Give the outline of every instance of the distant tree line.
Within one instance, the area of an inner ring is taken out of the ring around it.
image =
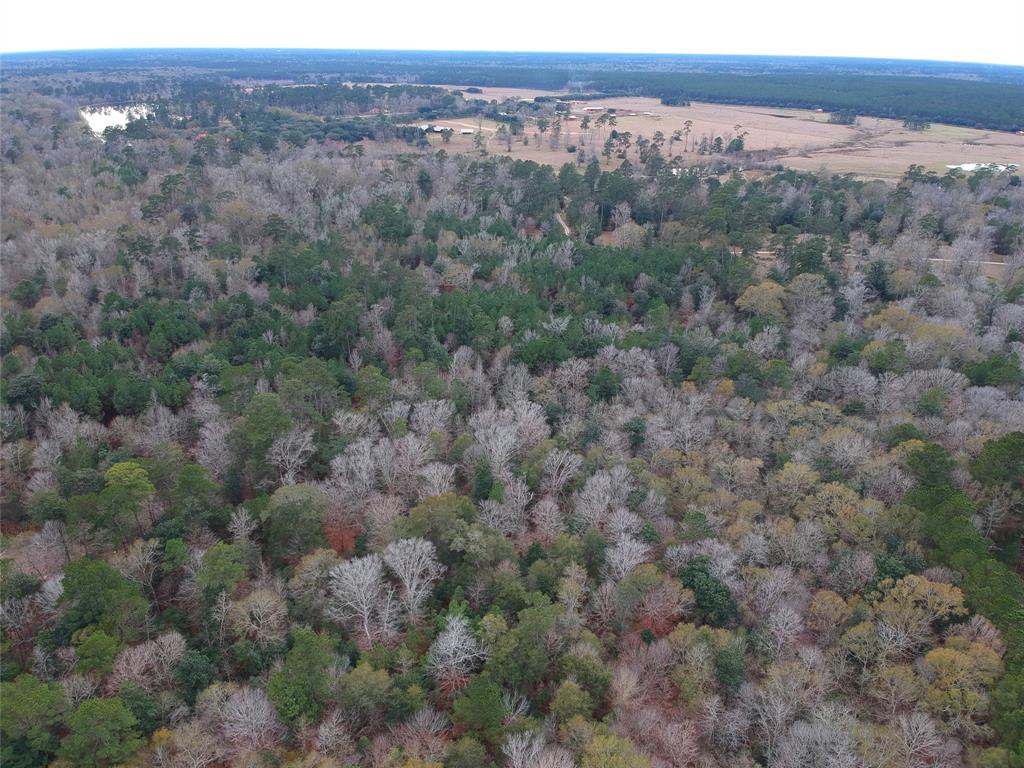
[[[127,99],[130,93],[160,93],[177,79],[158,67],[201,66],[212,71],[200,79],[223,84],[228,79],[293,77],[297,82],[314,84],[332,81],[372,82],[415,79],[418,83],[462,83],[475,87],[528,87],[562,91],[568,82],[582,83],[594,93],[654,96],[673,104],[691,100],[802,108],[820,108],[830,112],[849,110],[865,115],[900,119],[912,116],[928,121],[1001,130],[1024,129],[1024,78],[1018,68],[946,63],[763,57],[701,57],[588,55],[467,53],[453,55],[424,52],[391,53],[377,57],[341,51],[204,51],[135,52],[4,56],[6,69],[17,73],[94,72],[102,75],[103,83],[73,80],[46,86],[80,94]],[[282,95],[283,88],[270,87],[275,99],[304,99],[304,95]]]

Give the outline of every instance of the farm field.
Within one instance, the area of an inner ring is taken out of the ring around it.
[[[692,120],[691,144],[698,145],[702,136],[721,136],[727,141],[739,131],[744,133],[747,150],[771,152],[781,164],[803,170],[817,170],[823,167],[837,173],[852,173],[865,178],[898,179],[912,163],[922,165],[927,170],[945,174],[947,165],[981,163],[1024,164],[1024,136],[993,131],[934,124],[927,131],[917,132],[904,129],[900,120],[860,117],[856,126],[829,124],[827,114],[806,110],[698,103],[685,107],[664,106],[656,99],[644,97],[621,97],[574,104],[574,113],[582,117],[584,107],[605,107],[617,110],[617,130],[650,137],[659,129],[667,137]],[[577,121],[565,122],[559,149],[552,150],[546,137],[541,137],[540,147],[534,141],[535,126],[527,127],[528,146],[514,142],[509,154],[515,158],[560,165],[572,156],[564,148],[573,143],[587,148],[591,142],[599,152],[609,129],[581,132]],[[453,128],[455,132],[446,148],[449,152],[473,152],[477,149],[473,135],[459,135],[459,129],[470,128],[483,131],[488,152],[507,152],[495,139],[497,124],[492,121],[464,118],[437,121],[438,125]],[[526,99],[555,92],[512,88],[482,88],[483,93],[472,96],[489,100]],[[602,163],[607,168],[622,162],[614,157]],[[684,158],[706,159],[692,151],[683,153]],[[673,151],[680,154],[679,142]]]

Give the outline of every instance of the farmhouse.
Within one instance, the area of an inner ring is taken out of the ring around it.
[[[947,165],[947,169],[957,169],[968,172],[972,172],[982,170],[989,170],[998,174],[1003,173],[1008,171],[1013,172],[1018,167],[1014,164],[988,163],[966,163],[955,165]]]
[[[463,128],[458,132],[462,135],[470,135],[474,134],[474,130],[470,128]]]

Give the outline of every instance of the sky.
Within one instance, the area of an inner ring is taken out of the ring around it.
[[[0,52],[114,48],[187,47],[236,47],[676,53],[837,56],[938,60],[1024,65],[1024,0],[988,0],[975,6],[944,0],[864,0],[841,4],[810,0],[733,0],[715,3],[657,0],[634,2],[539,0],[410,0],[317,2],[309,0],[269,3],[186,0],[148,4],[132,0],[106,0],[100,3],[39,0],[5,3],[0,40]],[[976,16],[965,12],[974,6],[980,10]]]

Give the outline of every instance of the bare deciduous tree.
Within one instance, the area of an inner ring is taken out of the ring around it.
[[[898,742],[900,763],[908,768],[944,768],[958,764],[955,752],[950,751],[950,745],[944,737],[933,719],[923,712],[916,711],[898,716],[893,726]]]
[[[273,706],[262,689],[247,686],[243,686],[233,693],[224,703],[221,713],[222,731],[226,739],[238,748],[245,749],[269,749],[280,741],[284,734],[284,729]]]
[[[427,666],[441,687],[449,693],[463,687],[469,675],[486,656],[486,652],[483,646],[473,633],[466,618],[460,615],[449,616],[445,629],[436,637],[427,654]]]
[[[820,701],[822,693],[822,682],[817,674],[793,661],[771,668],[763,684],[753,696],[750,705],[759,729],[769,762],[774,761],[780,744],[790,726],[801,714]]]
[[[312,429],[295,428],[273,441],[269,453],[269,460],[277,468],[281,482],[285,485],[295,485],[298,480],[298,474],[312,455],[314,450]]]
[[[556,745],[550,745],[546,744],[543,734],[536,732],[523,732],[508,735],[502,745],[502,752],[505,756],[507,768],[571,768],[576,764],[572,753]]]
[[[124,648],[114,660],[113,669],[107,684],[108,690],[117,691],[126,683],[131,682],[148,691],[158,690],[171,682],[176,668],[187,647],[186,639],[177,632],[170,632],[150,641]]]
[[[651,551],[648,546],[628,535],[622,535],[606,553],[606,562],[609,578],[618,581],[631,571],[650,557]]]
[[[358,754],[348,728],[347,719],[341,709],[332,709],[317,728],[314,743],[314,748],[318,754],[336,759],[343,764],[356,758]]]
[[[547,454],[544,461],[542,483],[542,492],[552,496],[558,496],[567,483],[574,479],[582,467],[582,457],[574,453],[556,448]]]
[[[552,540],[565,529],[565,520],[557,501],[550,497],[546,496],[535,504],[531,511],[531,517],[536,537],[544,543]]]
[[[392,639],[396,631],[396,601],[393,588],[385,581],[383,559],[377,553],[344,562],[332,569],[330,580],[331,597],[327,609],[327,614],[357,634],[359,643],[367,648],[377,641],[386,642]]]
[[[255,590],[231,606],[228,613],[228,622],[231,629],[237,637],[251,640],[261,646],[280,641],[286,637],[288,629],[288,607],[283,597],[272,590],[263,588]]]
[[[154,579],[159,565],[160,544],[157,539],[136,539],[124,550],[115,554],[112,558],[111,562],[122,574],[139,584],[152,596]]]
[[[170,743],[158,745],[154,751],[155,764],[161,768],[206,768],[225,760],[225,746],[219,734],[211,733],[201,722],[190,722],[178,726],[172,733]]]
[[[417,434],[425,437],[435,432],[447,433],[452,419],[455,413],[455,405],[449,400],[428,400],[416,403],[412,410],[410,425]]]
[[[196,461],[207,469],[212,477],[218,480],[223,479],[224,475],[232,460],[232,452],[228,442],[228,436],[231,430],[230,426],[223,420],[206,421],[200,429],[200,436],[193,453]]]
[[[434,584],[444,574],[445,568],[437,559],[436,548],[433,543],[421,538],[411,538],[391,542],[385,549],[383,559],[387,566],[398,578],[402,586],[399,597],[409,619],[414,622],[418,620],[422,612],[423,606],[429,596]]]
[[[456,470],[454,466],[438,462],[432,462],[422,468],[419,473],[422,482],[417,497],[421,500],[431,496],[440,495],[451,491],[454,487]]]
[[[800,768],[811,765],[832,768],[856,768],[861,764],[858,756],[855,730],[856,722],[849,712],[836,704],[826,703],[817,710],[809,721],[801,720],[794,723],[781,739],[770,765],[780,768]]]

